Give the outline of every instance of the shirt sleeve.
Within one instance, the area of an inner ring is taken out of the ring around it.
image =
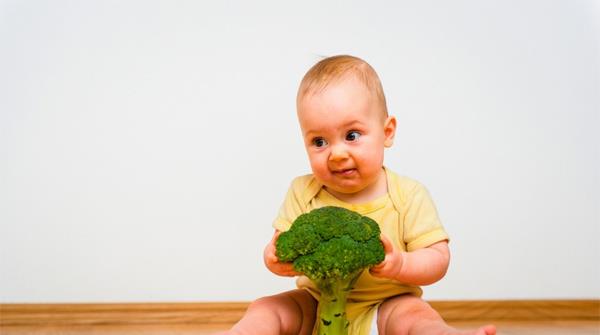
[[[407,192],[403,218],[403,238],[408,251],[424,248],[441,241],[446,240],[450,240],[440,221],[437,210],[427,190],[422,184],[415,182],[414,186]]]
[[[276,229],[280,231],[285,231],[289,230],[294,220],[304,212],[304,205],[302,201],[305,189],[308,182],[309,176],[294,178],[289,188],[284,199],[283,203],[280,208],[277,216],[272,225]]]

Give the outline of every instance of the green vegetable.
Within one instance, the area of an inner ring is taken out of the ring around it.
[[[290,230],[281,234],[276,243],[276,254],[281,262],[292,262],[295,270],[304,274],[314,282],[321,292],[318,310],[317,326],[319,335],[337,335],[348,334],[348,323],[345,310],[347,297],[353,286],[363,270],[381,262],[385,258],[384,249],[380,240],[380,229],[375,221],[352,211],[342,208],[329,206],[316,209],[308,213],[300,215],[294,222]]]

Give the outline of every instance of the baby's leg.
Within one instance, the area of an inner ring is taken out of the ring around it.
[[[218,335],[234,334],[247,335],[257,334],[258,335],[269,335],[290,334],[307,335],[311,334],[313,327],[316,315],[317,302],[307,291],[298,289],[267,297],[261,298],[251,303],[242,319],[233,326],[231,330],[223,332]]]
[[[426,302],[419,298],[412,295],[402,295],[387,300],[379,307],[378,329],[380,335],[416,335],[420,334],[431,335],[447,335],[451,334],[470,335],[492,335],[496,334],[496,330],[494,326],[488,325],[472,331],[459,331],[447,325],[438,313],[429,306]]]

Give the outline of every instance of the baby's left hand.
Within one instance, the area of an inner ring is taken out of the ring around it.
[[[396,280],[399,276],[401,272],[404,261],[404,253],[395,249],[393,245],[389,239],[382,234],[380,237],[384,248],[385,254],[384,260],[380,263],[370,268],[370,272],[373,276],[383,278]]]

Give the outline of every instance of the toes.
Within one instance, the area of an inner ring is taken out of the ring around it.
[[[496,327],[493,325],[487,325],[481,328],[482,331],[483,329],[485,335],[495,335],[496,333]]]

